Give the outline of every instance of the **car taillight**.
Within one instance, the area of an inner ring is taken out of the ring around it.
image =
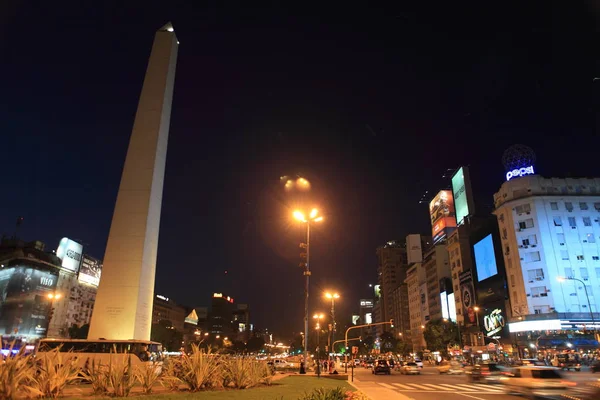
[[[560,381],[560,383],[565,385],[568,386],[576,386],[577,384],[576,382],[566,381]]]
[[[484,376],[491,375],[491,373],[489,372],[482,372],[481,375],[486,375]]]

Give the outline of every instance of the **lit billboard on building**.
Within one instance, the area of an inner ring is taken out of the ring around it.
[[[360,307],[363,308],[373,308],[374,304],[372,299],[360,299]]]
[[[417,234],[409,234],[406,239],[407,257],[408,264],[422,262],[423,258],[421,235]]]
[[[102,269],[102,265],[99,260],[86,255],[83,255],[81,266],[79,272],[78,279],[80,282],[95,286],[97,287],[99,284]]]
[[[474,204],[470,181],[469,171],[467,167],[461,167],[451,178],[457,226],[463,224],[466,217],[474,213]]]
[[[478,282],[482,281],[498,274],[498,271],[494,249],[492,234],[489,234],[474,245],[474,250],[475,260]]]
[[[83,249],[82,245],[65,237],[62,238],[56,251],[56,255],[61,261],[61,267],[70,271],[77,273],[81,264]]]
[[[33,338],[37,338],[46,336],[52,302],[48,295],[53,294],[56,288],[58,277],[58,272],[46,271],[24,266],[0,268],[0,334],[22,336]]]
[[[448,235],[456,226],[454,203],[451,190],[441,190],[430,203],[429,207],[432,229],[433,243],[437,243]]]

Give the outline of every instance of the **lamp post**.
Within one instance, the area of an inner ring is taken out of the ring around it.
[[[309,260],[310,262],[310,226],[312,222],[320,222],[323,220],[323,216],[318,216],[318,210],[314,207],[310,212],[307,219],[303,212],[297,210],[292,213],[295,219],[306,224],[306,262],[304,267],[305,285],[305,301],[304,326],[305,330],[304,335],[305,335],[304,352],[304,367],[306,370],[308,363],[308,347],[307,349],[308,327],[309,291],[309,278],[311,274]]]
[[[557,279],[561,283],[567,280],[572,280],[580,282],[583,285],[584,291],[588,304],[592,325],[594,328],[594,336],[596,336],[596,329],[593,310],[591,306],[591,304],[587,289],[587,288],[584,281],[580,279],[572,277],[560,277],[561,276],[557,277]]]
[[[48,293],[47,296],[50,300],[50,310],[48,318],[48,324],[47,333],[49,333],[51,320],[52,320],[54,312],[54,302],[55,300],[59,300],[62,296],[62,294],[60,293],[55,292],[53,293]]]
[[[477,306],[476,306],[472,309],[474,310],[476,314],[477,328],[478,328],[477,332],[476,343],[477,341],[477,346],[479,346],[479,337],[481,332],[479,318],[479,312],[480,308]]]
[[[325,298],[330,299],[331,301],[331,313],[332,323],[331,338],[331,342],[332,344],[335,339],[336,326],[335,317],[335,300],[341,297],[338,293],[325,292]]]
[[[317,332],[317,360],[316,365],[317,365],[316,369],[318,377],[320,377],[320,332],[321,328],[320,326],[320,322],[324,317],[325,316],[322,313],[313,315],[313,318],[317,320],[316,328]]]

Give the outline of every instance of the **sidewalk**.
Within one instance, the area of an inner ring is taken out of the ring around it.
[[[382,399],[391,400],[411,400],[411,398],[402,394],[398,392],[384,387],[380,384],[373,382],[362,382],[355,377],[352,383],[349,378],[348,383],[354,387],[372,400],[378,400]]]

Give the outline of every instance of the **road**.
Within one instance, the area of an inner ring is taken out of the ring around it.
[[[399,398],[407,398],[417,400],[440,400],[443,396],[443,400],[516,400],[520,398],[505,394],[502,385],[471,383],[465,375],[440,375],[435,368],[425,367],[420,375],[402,375],[394,370],[391,375],[373,375],[370,370],[363,368],[355,368],[354,373],[354,381],[359,390],[365,388],[365,392],[384,389],[400,394]],[[582,371],[565,373],[565,378],[579,383],[597,378],[590,373]]]

